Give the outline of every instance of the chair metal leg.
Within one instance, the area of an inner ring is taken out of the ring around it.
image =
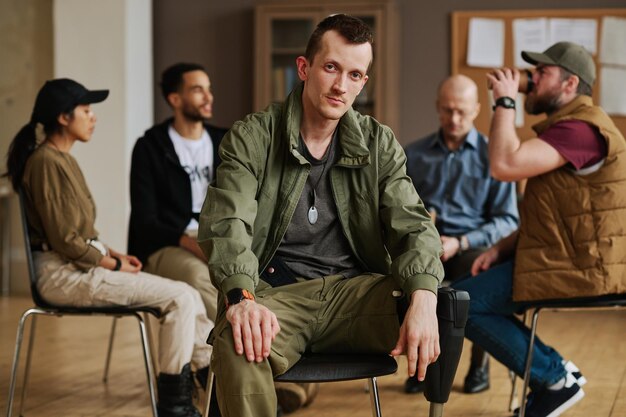
[[[532,318],[531,327],[531,331],[524,374],[523,386],[521,402],[520,407],[519,417],[525,417],[527,391],[528,391],[532,361],[537,324],[539,313],[542,308],[537,308],[533,311]]]
[[[22,417],[25,404],[26,394],[28,386],[28,382],[30,373],[30,368],[32,356],[32,351],[34,344],[34,340],[36,328],[36,322],[37,314],[35,311],[31,321],[31,327],[27,349],[27,353],[21,396],[19,412],[18,416]]]
[[[509,371],[509,376],[511,383],[511,390],[509,402],[509,411],[513,412],[518,406],[519,401],[518,400],[517,385],[516,387],[517,380],[517,376],[514,371],[510,370]]]
[[[18,326],[16,338],[16,342],[13,361],[10,380],[9,390],[9,394],[7,406],[7,417],[11,417],[12,413],[12,409],[15,390],[16,387],[17,371],[19,363],[19,359],[23,337],[24,329],[26,320],[30,315],[35,313],[34,309],[30,309],[25,311],[20,319]]]
[[[212,390],[214,382],[214,374],[209,366],[209,370],[207,380],[207,386],[205,392],[206,402],[203,414],[203,417],[208,417],[210,409],[211,399]]]
[[[116,330],[116,326],[118,317],[113,317],[109,341],[107,353],[105,361],[105,365],[103,377],[103,382],[106,383],[108,382],[108,376],[114,340]]]
[[[372,408],[372,415],[375,417],[382,417],[382,413],[380,404],[378,387],[377,382],[377,378],[372,376],[368,381],[370,397]]]
[[[144,321],[146,326],[148,341],[152,355],[152,364],[155,376],[160,373],[160,369],[158,361],[156,355],[152,354],[156,351],[154,341],[154,334],[152,330],[152,326],[150,323],[150,313],[144,313]]]
[[[153,417],[158,417],[157,410],[157,405],[156,394],[154,384],[155,378],[154,371],[152,367],[152,362],[150,348],[146,328],[145,323],[141,315],[137,313],[133,314],[137,319],[139,324],[141,337],[144,356],[144,362],[146,367],[149,390],[150,397]]]
[[[511,382],[511,392],[509,402],[509,411],[513,412],[515,409],[519,407],[519,398],[517,390],[517,376],[513,370],[509,370],[509,375]],[[528,310],[523,312],[522,322],[526,325],[530,325],[529,321],[530,317]]]
[[[440,403],[430,402],[429,415],[429,417],[442,417],[443,415],[443,408],[444,404]]]

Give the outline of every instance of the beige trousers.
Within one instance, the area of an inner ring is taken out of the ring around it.
[[[215,323],[217,312],[217,303],[218,291],[211,282],[207,264],[188,251],[183,248],[171,246],[160,249],[148,258],[143,271],[178,281],[186,282],[199,292],[210,320]]]
[[[184,365],[191,362],[196,368],[203,368],[209,365],[212,348],[206,344],[206,340],[214,324],[209,320],[198,292],[185,283],[179,282],[142,272],[132,273],[110,270],[100,267],[94,267],[85,272],[79,269],[72,263],[64,261],[60,255],[52,251],[47,252],[34,252],[35,267],[38,280],[38,289],[43,298],[51,304],[82,307],[89,306],[147,306],[160,309],[163,314],[160,320],[159,339],[159,360],[160,372],[168,374],[179,374]]]

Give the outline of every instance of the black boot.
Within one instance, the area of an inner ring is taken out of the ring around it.
[[[419,381],[417,377],[417,373],[412,377],[408,377],[406,381],[405,380],[404,392],[408,394],[413,394],[423,392],[425,388],[425,381]]]
[[[160,373],[157,380],[158,394],[158,400],[157,409],[159,417],[201,417],[200,412],[193,406],[192,399],[192,393],[193,385],[191,369],[189,364],[185,364],[180,374],[175,375]]]
[[[464,380],[464,393],[478,393],[489,389],[490,384],[489,379],[489,355],[481,348],[475,344],[472,347],[472,355],[470,368]]]

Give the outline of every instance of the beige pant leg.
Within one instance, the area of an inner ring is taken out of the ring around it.
[[[84,307],[89,306],[146,306],[160,309],[163,314],[160,321],[159,342],[159,360],[161,372],[169,374],[179,374],[185,364],[193,360],[195,365],[200,368],[208,365],[212,349],[205,342],[214,324],[209,320],[198,292],[185,283],[178,282],[141,272],[137,274],[110,270],[100,267],[95,267],[85,271],[79,270],[74,264],[65,262],[57,253],[51,252],[35,252],[35,262],[38,279],[38,288],[43,298],[53,304]]]
[[[197,290],[200,294],[209,318],[211,321],[215,322],[217,311],[217,301],[218,291],[211,282],[208,267],[206,263],[185,249],[179,247],[170,246],[161,249],[150,256],[147,261],[144,267],[144,271],[156,275],[187,283]]]

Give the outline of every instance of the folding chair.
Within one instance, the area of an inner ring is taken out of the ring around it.
[[[443,405],[448,399],[461,354],[464,337],[464,330],[469,307],[469,294],[447,287],[439,289],[437,311],[440,339],[441,353],[437,361],[429,366],[427,370],[425,395],[430,404],[430,417],[441,417],[443,413]],[[277,382],[317,383],[364,379],[368,379],[372,413],[373,417],[382,417],[377,381],[377,377],[392,374],[398,369],[395,359],[385,354],[365,354],[357,355],[337,353],[305,353],[299,361],[285,373],[275,378]],[[208,416],[214,376],[210,370],[206,390],[206,403],[204,417]]]
[[[34,341],[37,315],[55,316],[59,317],[66,316],[96,316],[133,317],[137,319],[139,326],[146,370],[153,417],[157,417],[156,400],[156,393],[154,385],[155,377],[152,365],[150,345],[145,323],[140,313],[151,314],[158,318],[161,314],[158,309],[143,307],[77,307],[55,306],[48,303],[42,298],[37,289],[37,283],[25,209],[23,193],[19,191],[19,195],[26,256],[27,260],[31,294],[35,307],[26,310],[21,317],[17,331],[16,343],[10,381],[7,411],[7,417],[11,417],[17,377],[17,370],[26,320],[32,315],[30,336],[27,349],[27,353],[19,415],[23,417],[23,412],[25,401],[31,361],[32,347]]]
[[[526,316],[530,315],[531,319],[530,333],[529,343],[525,365],[522,394],[520,404],[519,417],[525,417],[527,397],[527,393],[529,385],[531,364],[532,364],[533,350],[539,314],[542,309],[571,311],[585,309],[595,309],[622,308],[626,307],[626,294],[615,294],[602,296],[581,298],[549,300],[536,302],[526,303],[524,306],[524,321],[526,321]],[[513,379],[513,384],[510,404],[510,408],[514,408],[515,388],[515,379]]]

